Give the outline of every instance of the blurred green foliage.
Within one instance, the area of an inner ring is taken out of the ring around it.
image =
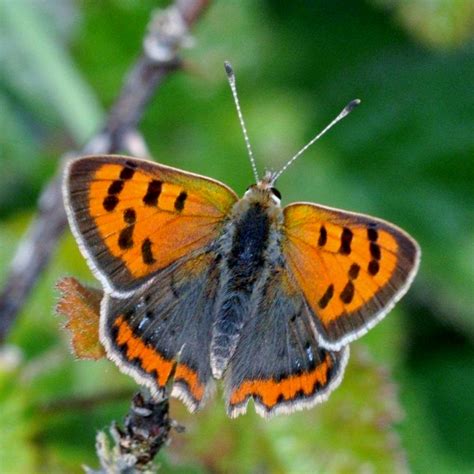
[[[354,97],[362,98],[362,105],[291,168],[278,182],[285,201],[306,200],[377,215],[400,225],[417,238],[423,250],[422,266],[414,288],[391,315],[354,346],[344,382],[325,405],[304,413],[264,421],[251,412],[235,421],[226,419],[219,394],[201,414],[190,416],[178,402],[172,404],[172,415],[189,428],[186,435],[174,435],[172,445],[159,455],[163,472],[399,472],[472,472],[474,465],[474,189],[474,79],[473,4],[468,0],[440,0],[304,1],[216,1],[195,30],[196,46],[183,54],[191,68],[168,79],[147,110],[140,127],[156,160],[225,181],[241,194],[253,179],[222,65],[228,58],[236,70],[242,105],[260,169],[279,167]],[[33,213],[40,189],[55,172],[58,157],[70,148],[78,148],[98,127],[120,89],[126,71],[136,58],[150,12],[160,2],[123,0],[81,1],[0,0],[0,126],[0,284],[4,279],[10,258]],[[135,387],[110,362],[73,361],[60,320],[54,315],[55,280],[67,274],[93,281],[69,234],[25,307],[0,355],[0,471],[5,472],[81,472],[81,464],[95,466],[94,433],[125,414],[128,401],[100,404],[87,410],[47,410],[52,401]]]

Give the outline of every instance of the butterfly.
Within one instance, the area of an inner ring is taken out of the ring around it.
[[[92,271],[104,288],[100,314],[100,339],[109,357],[121,370],[149,388],[154,396],[161,397],[168,393],[184,402],[191,412],[201,408],[214,391],[214,380],[223,379],[226,410],[231,418],[246,412],[248,401],[253,399],[257,413],[265,417],[311,407],[325,400],[340,383],[349,357],[349,343],[359,338],[384,317],[408,289],[417,271],[420,251],[416,241],[395,225],[373,217],[303,202],[294,203],[282,208],[280,192],[274,187],[276,180],[292,161],[354,107],[356,102],[350,103],[337,118],[296,155],[279,173],[268,172],[259,180],[239,106],[232,69],[226,62],[226,68],[256,179],[240,199],[229,187],[213,179],[138,158],[110,155],[88,156],[72,160],[65,170],[63,194],[70,227]]]

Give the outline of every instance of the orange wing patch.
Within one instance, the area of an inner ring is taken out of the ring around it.
[[[204,247],[217,237],[227,214],[237,199],[236,195],[224,185],[209,179],[146,161],[122,157],[88,157],[74,161],[68,170],[65,187],[66,201],[73,227],[94,270],[115,288],[121,290],[138,284],[146,277],[166,267],[185,255]]]
[[[186,191],[183,186],[155,180],[137,170],[133,177],[126,181],[114,181],[111,177],[119,177],[124,167],[117,165],[109,165],[105,164],[97,170],[91,182],[89,197],[89,212],[98,230],[110,253],[124,262],[132,277],[140,278],[168,265],[188,253],[209,243],[214,236],[214,227],[223,217],[222,213],[212,205],[204,201],[198,192]],[[106,193],[117,182],[123,183],[116,189],[122,188],[116,205],[110,210],[108,198],[115,195]]]
[[[196,372],[190,369],[187,365],[181,363],[177,365],[175,374],[174,379],[174,383],[177,384],[183,383],[187,389],[186,393],[191,395],[192,397],[197,403],[202,400],[205,394],[205,386],[200,382]],[[180,398],[178,393],[173,393],[172,391],[172,395]]]
[[[333,366],[333,362],[328,352],[325,359],[312,371],[298,375],[291,375],[281,381],[277,381],[273,379],[266,380],[262,379],[247,380],[233,390],[230,396],[230,407],[244,404],[251,397],[258,400],[269,412],[278,404],[293,401],[298,398],[311,396],[319,388],[323,387],[327,384],[329,377],[329,373]]]
[[[192,404],[188,403],[191,409],[195,409],[203,398],[205,393],[205,388],[204,384],[200,382],[196,372],[186,365],[182,363],[177,363],[174,359],[169,360],[162,356],[153,348],[145,344],[139,337],[135,336],[131,328],[128,324],[123,315],[117,317],[114,326],[117,330],[115,340],[117,346],[121,348],[122,356],[126,358],[129,363],[138,362],[142,370],[146,372],[149,376],[155,377],[155,382],[160,390],[164,390],[166,385],[172,376],[175,383],[184,384],[186,388],[187,402],[189,395],[192,397]],[[179,397],[179,392],[172,392],[171,395]]]
[[[329,342],[349,342],[363,333],[368,322],[383,315],[406,290],[416,271],[419,251],[416,242],[395,226],[373,218],[308,204],[294,204],[285,208],[285,231],[284,252],[290,269],[317,319],[318,327]]]
[[[138,361],[142,369],[148,374],[156,377],[156,382],[160,389],[163,389],[168,381],[175,365],[172,360],[168,360],[161,356],[157,351],[143,343],[139,338],[134,335],[132,330],[123,316],[119,316],[116,320],[114,324],[118,331],[116,337],[116,342],[118,346],[122,348],[124,357],[130,362]]]

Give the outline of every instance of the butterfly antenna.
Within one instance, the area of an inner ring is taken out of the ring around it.
[[[272,185],[279,178],[284,171],[312,145],[318,140],[337,123],[348,115],[355,107],[359,105],[361,101],[359,99],[355,99],[348,103],[335,119],[320,132],[308,143],[302,148],[284,165],[280,171],[275,174],[272,178]]]
[[[241,110],[236,87],[236,81],[234,72],[232,67],[230,63],[226,61],[224,64],[226,72],[233,96],[239,119],[239,120],[244,137],[252,169],[256,182],[259,182],[259,179],[255,160],[251,146]]]

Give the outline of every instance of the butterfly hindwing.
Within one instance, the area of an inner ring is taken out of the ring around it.
[[[225,377],[227,413],[232,417],[245,413],[248,401],[253,398],[257,413],[265,417],[281,413],[288,413],[312,406],[325,400],[341,381],[349,353],[348,347],[343,348],[338,352],[329,351],[321,347],[317,341],[311,318],[303,298],[295,289],[285,270],[281,268],[266,283],[259,302],[243,327],[239,342]]]
[[[417,271],[420,251],[415,241],[401,229],[384,221],[367,216],[305,203],[295,203],[284,208],[284,225],[283,252],[289,268],[302,291],[312,312],[321,343],[327,348],[336,350],[365,333],[381,319],[406,292]]]
[[[160,274],[159,282],[136,292],[133,297],[122,299],[106,295],[102,303],[101,326],[101,340],[106,348],[109,357],[116,362],[122,371],[131,375],[140,383],[147,385],[155,395],[163,394],[168,383],[173,380],[171,395],[181,399],[191,411],[198,409],[209,395],[213,386],[210,365],[210,348],[213,312],[218,278],[214,254],[206,253],[184,262],[171,270],[166,270]]]
[[[64,198],[70,224],[82,250],[96,275],[109,291],[115,294],[130,294],[152,275],[183,257],[204,248],[218,236],[224,218],[237,199],[232,190],[217,181],[144,160],[118,156],[94,156],[73,160],[66,170],[64,184]]]

